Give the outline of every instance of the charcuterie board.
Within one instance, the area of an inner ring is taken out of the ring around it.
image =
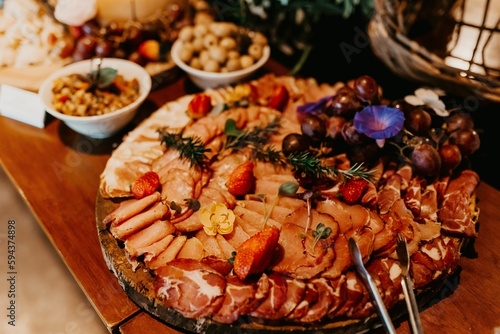
[[[456,173],[446,174],[425,167],[426,179],[418,167],[376,156],[369,170],[359,171],[352,155],[339,154],[322,160],[326,169],[335,167],[335,173],[321,176],[297,173],[298,165],[288,166],[298,156],[286,152],[288,160],[281,165],[258,160],[257,155],[227,148],[236,146],[234,140],[254,138],[250,151],[259,147],[256,136],[275,135],[283,153],[299,147],[285,140],[291,134],[295,140],[300,128],[303,136],[318,136],[310,128],[318,116],[295,114],[324,106],[327,99],[335,100],[344,85],[318,87],[314,80],[269,75],[235,88],[228,87],[187,96],[168,103],[128,135],[112,156],[103,174],[96,207],[98,231],[106,261],[131,299],[146,310],[170,325],[198,333],[225,333],[232,329],[249,333],[338,331],[344,333],[358,333],[380,326],[367,290],[355,271],[346,245],[349,237],[361,244],[363,257],[370,273],[374,276],[395,321],[405,315],[401,285],[401,270],[395,252],[395,237],[402,233],[409,241],[413,276],[421,305],[434,296],[443,282],[457,271],[463,242],[476,236],[477,210],[474,191],[480,180],[474,171],[457,168]],[[403,113],[399,108],[360,106],[353,113],[381,112],[392,121]],[[185,115],[200,114],[201,101],[208,96],[213,102],[230,104],[222,111],[215,107],[210,114],[191,119]],[[211,159],[190,159],[180,153],[203,148],[202,152],[216,152]],[[241,104],[232,105],[236,92],[248,92],[244,98],[256,98]],[[299,156],[308,158],[318,147],[311,144]],[[414,143],[413,165],[417,163],[421,143]],[[288,186],[296,183],[295,193],[284,195]],[[279,131],[273,132],[277,117],[283,125]],[[250,274],[242,263],[250,258]],[[378,174],[373,180],[365,175],[371,171]],[[167,131],[166,121],[178,126]],[[273,148],[269,146],[261,152],[271,152]],[[149,178],[156,174],[157,184]],[[316,121],[314,131],[322,125]],[[365,155],[367,161],[374,156]]]

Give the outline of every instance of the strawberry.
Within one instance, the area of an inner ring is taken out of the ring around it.
[[[236,167],[229,177],[226,183],[226,186],[229,192],[230,193],[235,196],[243,196],[253,191],[254,187],[255,187],[256,179],[253,173],[254,165],[253,161],[248,161]]]
[[[210,96],[202,93],[200,94],[196,94],[190,102],[189,101],[187,112],[188,116],[194,119],[200,118],[204,116],[210,112],[212,108],[212,104]]]
[[[152,194],[159,188],[160,184],[160,180],[158,174],[152,171],[149,171],[144,174],[135,180],[131,188],[132,193],[136,199],[140,199],[147,196]]]
[[[353,204],[360,200],[364,194],[368,186],[368,181],[358,178],[352,178],[340,186],[340,192],[346,203]]]
[[[260,273],[267,269],[271,263],[278,244],[279,236],[280,232],[278,228],[274,226],[270,226],[258,232],[242,243],[237,249],[233,264],[235,273],[239,279],[243,280],[250,275]]]
[[[288,103],[289,99],[289,93],[287,89],[284,85],[277,85],[274,89],[270,96],[268,100],[268,107],[281,111],[283,111]]]

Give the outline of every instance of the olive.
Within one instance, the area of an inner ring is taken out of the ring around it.
[[[322,118],[314,114],[307,114],[302,120],[301,124],[301,128],[302,134],[310,138],[314,144],[322,141],[326,136],[327,132],[326,123]]]
[[[282,150],[285,156],[288,156],[293,153],[303,152],[308,150],[310,145],[310,141],[308,137],[297,133],[290,133],[283,138],[282,145]]]

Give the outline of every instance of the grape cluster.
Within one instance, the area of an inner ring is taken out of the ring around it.
[[[139,22],[121,22],[113,21],[101,26],[97,19],[93,19],[86,22],[80,26],[72,26],[68,27],[69,31],[75,42],[72,51],[72,57],[74,61],[89,59],[93,57],[113,57],[127,59],[135,62],[141,65],[145,65],[148,61],[159,60],[154,58],[166,58],[166,48],[163,55],[158,55],[158,49],[153,51],[147,50],[140,51],[141,45],[147,41],[155,41],[158,46],[169,45],[175,40],[180,29],[191,22],[184,8],[173,1],[165,10],[165,14],[161,16],[161,19],[143,23]]]
[[[479,135],[474,129],[473,118],[467,113],[455,111],[446,117],[439,116],[431,109],[423,105],[415,106],[402,100],[388,101],[382,97],[382,90],[374,78],[364,75],[350,81],[325,103],[321,111],[309,112],[297,112],[301,125],[301,133],[292,133],[283,138],[282,151],[287,156],[293,153],[311,150],[324,157],[345,153],[351,164],[362,163],[368,168],[376,163],[382,155],[393,157],[400,162],[410,164],[416,174],[428,179],[432,179],[442,175],[449,175],[463,164],[465,160],[478,150],[480,143]],[[384,146],[380,147],[375,140],[357,131],[353,123],[354,115],[368,105],[385,105],[400,109],[405,117],[404,128],[394,138],[388,138]]]

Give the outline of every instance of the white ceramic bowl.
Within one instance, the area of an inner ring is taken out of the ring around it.
[[[76,73],[86,74],[90,72],[92,60],[85,60],[69,64],[56,71],[46,78],[39,89],[38,94],[45,109],[49,114],[59,119],[63,122],[70,128],[79,133],[94,138],[105,138],[110,137],[126,126],[133,118],[137,112],[138,107],[142,104],[150,92],[152,83],[151,77],[147,71],[141,66],[133,62],[127,60],[114,58],[104,58],[102,62],[101,68],[109,67],[117,70],[119,74],[123,75],[125,79],[137,78],[140,87],[139,96],[134,102],[125,107],[112,112],[101,115],[93,116],[72,116],[64,114],[55,110],[51,102],[53,93],[52,92],[53,83],[55,79],[61,77]]]
[[[171,49],[171,57],[174,63],[180,68],[187,73],[188,76],[195,85],[202,89],[216,88],[235,84],[251,76],[267,62],[270,56],[271,51],[268,45],[263,48],[263,56],[251,66],[240,70],[221,73],[219,72],[209,72],[193,68],[184,62],[179,58],[179,54],[182,47],[182,42],[178,40],[179,41],[174,42]]]

